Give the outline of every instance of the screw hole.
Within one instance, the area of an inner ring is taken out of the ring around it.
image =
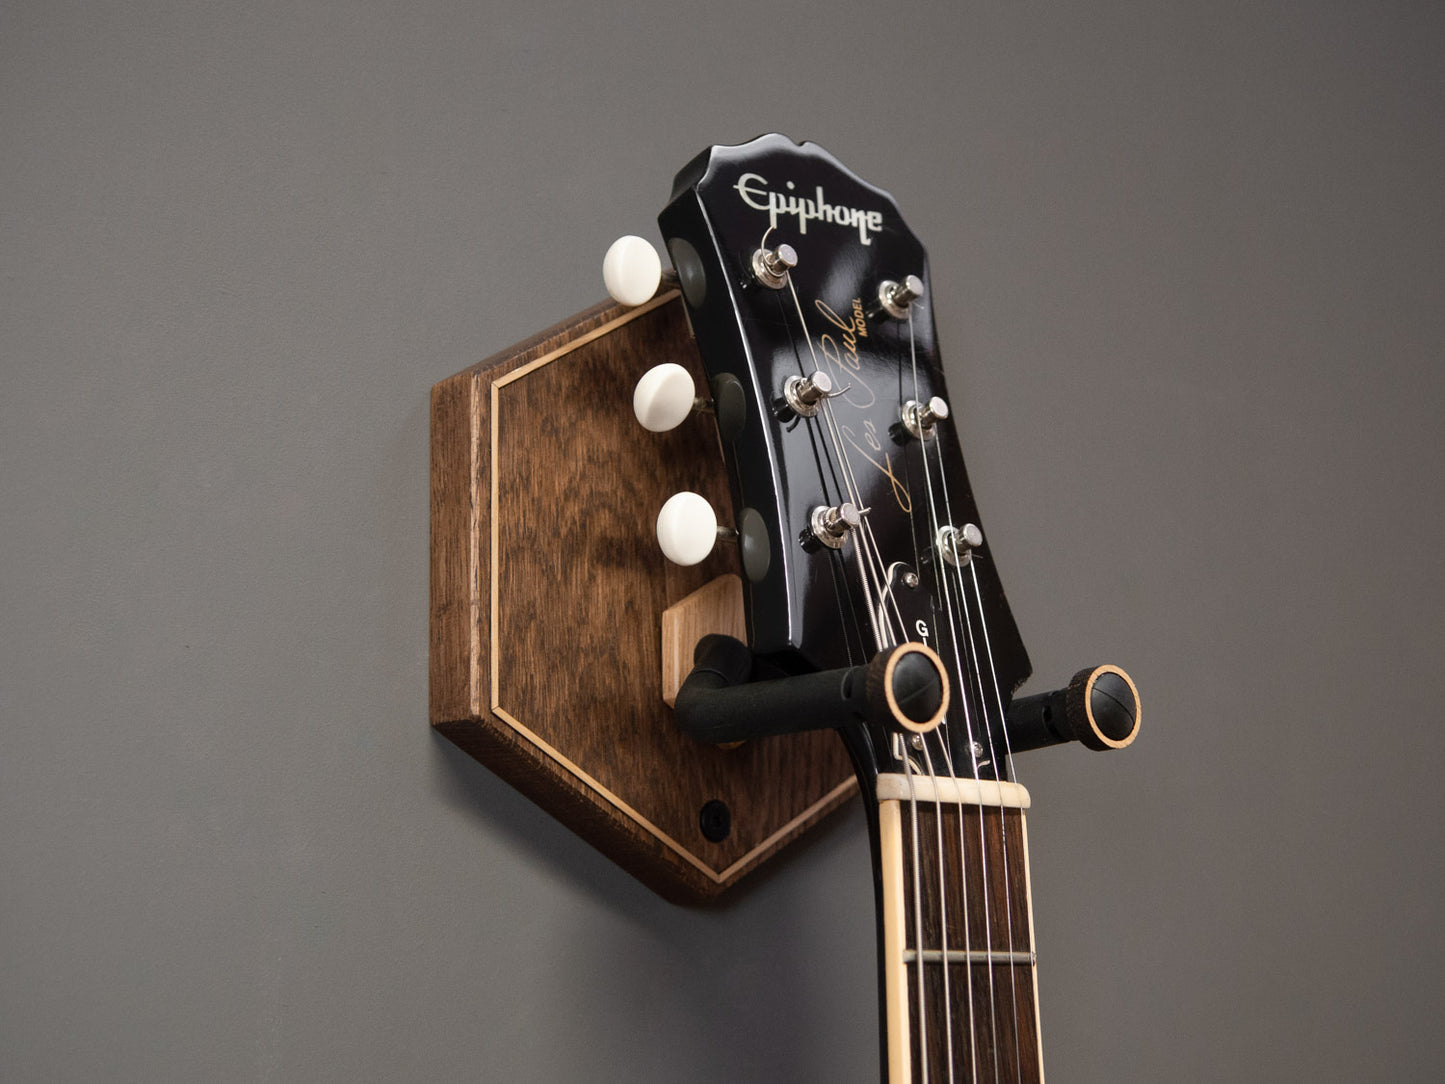
[[[730,810],[724,802],[714,799],[707,802],[702,806],[699,816],[699,826],[704,837],[713,843],[720,843],[730,835],[731,823]]]

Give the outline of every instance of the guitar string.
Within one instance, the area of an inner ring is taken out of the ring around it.
[[[829,425],[825,424],[824,429],[828,436],[836,462],[830,461],[836,481],[840,475],[843,480],[842,491],[857,509],[861,504],[856,483],[840,437]],[[881,564],[881,558],[876,558],[871,554],[864,554],[859,546],[860,584],[863,590],[869,619],[877,649],[882,649],[888,639],[878,622],[870,588],[869,562],[875,560]],[[808,348],[815,372],[820,370],[817,354],[790,273],[785,279],[798,317],[799,329]],[[766,250],[767,238],[774,231],[771,226],[762,236],[760,247]],[[788,323],[786,308],[779,300],[779,306],[784,326]],[[801,371],[802,360],[794,339],[793,352]],[[825,413],[825,423],[832,421]],[[826,492],[826,480],[820,477],[824,483]]]
[[[890,641],[894,631],[889,627],[887,637],[878,624],[873,596],[875,590],[881,601],[884,593],[879,573],[886,571],[870,526],[865,515],[861,527],[853,532],[855,543],[860,553],[860,570],[863,574],[863,586],[877,646],[879,650],[892,645]],[[847,498],[861,514],[864,510],[861,500],[861,492],[837,422],[828,399],[823,399],[821,414],[838,459],[847,490]],[[808,346],[815,373],[821,369],[813,341],[790,273],[787,282],[802,333]]]
[[[986,751],[992,764],[997,768],[997,758],[994,749],[984,696],[983,679],[973,634],[967,595],[963,588],[960,570],[955,567],[954,572],[959,581],[960,600],[963,612],[968,654],[973,661],[972,670],[978,677],[979,706],[982,717],[980,724],[988,744]],[[994,908],[989,892],[990,882],[986,877],[983,882],[984,925],[989,956],[988,970],[992,1029],[997,1030],[997,1005],[995,999],[994,966],[992,960],[992,921]],[[1008,879],[1007,852],[1004,847],[1001,860],[1004,892],[1004,913],[1010,953],[1012,950],[1012,930],[1008,917],[1011,913]],[[981,855],[987,855],[988,837],[984,809],[979,805],[979,838]],[[997,1035],[992,1045],[996,1078],[998,1073]],[[1015,1018],[1015,1034],[1017,1031],[1017,1003],[1015,995],[1012,1000]],[[976,777],[981,781],[980,763],[975,753]],[[1012,989],[1014,969],[1011,964],[1008,972]],[[1000,831],[1003,831],[1002,810],[1000,806]]]
[[[947,916],[948,884],[942,839],[944,820],[944,804],[936,787],[935,791],[939,846],[939,894],[941,958],[945,1017],[948,1030],[949,1082],[955,1080],[955,1054],[953,1042],[953,1010],[951,968],[948,961]],[[968,949],[969,911],[967,895],[967,864],[962,827],[962,803],[958,807],[960,828],[958,853],[964,928],[964,951]],[[977,1061],[973,1048],[976,1022],[974,1016],[971,967],[964,966],[969,1027],[969,1064],[972,1080],[977,1080]],[[954,782],[956,795],[958,779],[949,747],[951,743],[949,732],[941,724],[938,739],[949,778]],[[921,456],[932,532],[936,535],[936,510],[927,456],[925,448]],[[918,397],[918,384],[916,342],[913,335],[912,308],[910,303],[908,319],[910,363],[914,400]],[[924,749],[931,775],[934,767],[925,742]],[[951,607],[945,598],[945,608],[949,613],[950,626],[954,622]],[[955,651],[955,666],[959,668],[960,662]],[[965,698],[963,705],[966,714],[969,707]],[[921,954],[919,968],[923,967]]]
[[[961,566],[953,565],[953,570],[962,603],[969,651],[975,662],[975,672],[978,676],[980,706],[983,713],[982,724],[989,757],[996,769],[999,762],[993,736],[993,727],[988,720],[987,691],[984,687],[984,670],[974,637],[967,590]],[[1008,846],[1007,820],[1001,805],[999,811],[999,834],[1002,860],[1000,864],[1004,891],[1004,923],[1010,959],[1014,951],[1012,890]],[[1007,968],[1010,992],[1016,1065],[1019,1057],[1019,1011],[1016,975],[1017,965],[1012,963]],[[991,678],[999,711],[999,726],[1007,738],[1000,687],[990,647],[988,659],[988,672]],[[940,475],[945,481],[943,488],[946,515],[952,524],[952,512],[942,447],[934,448],[938,457]],[[973,561],[979,558],[971,553],[969,563],[981,623],[985,620],[982,595]],[[1008,774],[1016,779],[1016,773],[1010,758],[1007,766]],[[986,845],[980,808],[981,845]],[[993,982],[993,965],[989,964],[990,986]],[[986,911],[989,903],[985,894]],[[998,1056],[995,1043],[995,1061]]]
[[[948,1076],[950,1084],[955,1082],[955,1068],[951,990],[948,959],[947,886],[944,840],[944,820],[939,781],[926,739],[920,744],[928,774],[933,785],[935,798],[935,818],[939,879],[938,893],[943,1005],[945,1009],[945,1028]],[[924,953],[920,942],[916,965],[921,976],[924,971]]]
[[[920,738],[916,747],[923,753],[929,777],[933,784],[939,884],[938,900],[942,955],[942,995],[948,1079],[953,1084],[955,1075],[953,1008],[948,960],[946,889],[947,877],[943,841],[943,803],[936,770],[925,738]],[[917,801],[911,785],[912,760],[905,755],[905,766],[910,775],[911,837],[915,873],[914,902],[917,990],[920,1025],[921,1068],[924,1080],[928,1079],[926,1020],[927,1016],[927,979],[921,921],[923,897],[918,882],[918,873],[922,864],[922,843],[917,821]],[[885,622],[892,624],[883,606],[891,602],[901,633],[906,638],[906,624],[891,589],[891,578],[885,569],[883,581],[890,585],[882,593],[879,608]],[[878,563],[882,565],[881,550],[872,531],[871,523],[865,519],[864,524],[874,552],[878,554]],[[832,427],[835,432],[841,428],[831,413],[831,403],[824,403]],[[946,756],[947,742],[945,727],[940,723],[940,742]],[[910,501],[908,512],[911,536],[916,537],[916,530],[912,528],[913,513]],[[846,461],[846,468],[851,472],[851,461]],[[950,758],[950,775],[958,782],[952,771]]]
[[[870,521],[865,515],[859,529],[854,532],[855,548],[865,595],[869,593],[868,580],[882,571],[882,576],[873,582],[879,597],[876,611],[869,596],[870,614],[879,648],[890,647],[906,637],[906,624],[891,589],[879,546]],[[915,935],[920,1064],[922,1078],[928,1081],[927,993],[922,916],[921,868],[922,852],[912,761],[905,753],[904,762],[910,793],[910,831],[914,873],[913,914]],[[854,506],[862,511],[861,490],[844,444],[844,437],[830,400],[824,399],[821,412]],[[954,1078],[952,1006],[950,997],[946,945],[946,910],[941,926],[944,938],[944,1020],[950,1084]],[[943,860],[942,837],[943,813],[937,778],[924,740],[922,747],[934,786],[936,828],[938,836],[940,902],[947,879]],[[801,330],[808,345],[815,372],[821,369],[795,287],[789,275],[788,285]],[[887,607],[890,602],[898,622],[899,635],[895,637]],[[913,514],[911,503],[907,514],[912,525]],[[887,633],[886,638],[879,626],[879,616]]]
[[[859,555],[862,583],[878,650],[893,646],[906,639],[905,630],[906,626],[888,580],[888,572],[870,522],[864,515],[859,529],[853,533]],[[845,494],[854,507],[863,512],[861,489],[845,446],[845,439],[829,398],[823,399],[820,412],[844,482]],[[801,332],[808,347],[814,373],[822,370],[795,286],[790,273],[786,281]],[[894,630],[886,608],[890,602],[898,622],[898,632]],[[770,228],[763,236],[761,244],[765,247]],[[875,605],[872,595],[876,590],[879,600]]]
[[[963,917],[964,949],[969,950],[972,942],[973,917],[968,899],[969,865],[967,859],[965,807],[961,797],[956,801],[960,874],[959,891]],[[969,1062],[971,1079],[976,1083],[978,1078],[978,1053],[975,1045],[980,1037],[976,1015],[972,965],[965,964],[964,970],[970,1041],[969,1046]],[[940,739],[940,744],[946,768],[951,779],[958,781],[957,771],[948,741]],[[980,877],[983,884],[987,885],[987,853],[980,849]],[[947,597],[945,605],[949,612],[951,642],[956,645],[956,634],[953,630],[952,599]],[[966,686],[960,689],[960,697],[967,721],[968,705],[968,690]],[[983,926],[985,947],[989,949],[987,914],[985,910]],[[962,673],[963,666],[954,648],[955,666]],[[971,734],[971,729],[966,722],[966,734]],[[948,595],[946,587],[939,594]],[[992,1007],[992,989],[989,998]]]
[[[865,519],[855,539],[861,584],[863,588],[875,637],[880,649],[898,642],[887,607],[891,602],[901,630],[904,624],[896,599],[884,585],[888,580],[887,570],[883,568],[881,552],[869,522]],[[849,498],[861,509],[860,488],[857,483],[850,459],[844,447],[841,428],[832,411],[832,404],[825,399],[823,406],[825,425],[842,471]],[[949,1080],[953,1080],[954,1063],[953,1048],[952,1003],[947,958],[946,905],[942,891],[940,895],[941,927],[943,934],[943,978],[946,1031],[949,1060]],[[925,740],[922,746],[930,776],[934,782],[937,833],[939,844],[939,865],[940,889],[946,884],[946,869],[943,858],[942,839],[943,814],[936,774]],[[921,934],[921,896],[915,883],[915,925],[919,949],[918,962],[920,1021],[926,1019],[926,993]],[[905,765],[910,777],[910,785],[915,881],[920,867],[920,843],[916,817],[916,798],[913,794],[911,782],[912,768],[911,761],[905,757]],[[813,361],[815,373],[820,367],[795,288],[790,278],[788,283],[799,321]],[[913,355],[913,369],[916,389],[916,354],[913,337],[912,314],[909,310],[910,350]],[[920,1036],[925,1080],[927,1075],[926,1024],[920,1024],[925,1033]],[[940,740],[950,775],[956,780],[947,740]],[[877,591],[879,600],[875,608],[870,588]],[[951,598],[949,604],[951,625],[953,618]],[[970,993],[970,1019],[973,1014],[972,998]],[[971,989],[971,969],[966,969],[970,982]],[[927,470],[926,448],[923,459]],[[965,894],[965,917],[967,914],[967,903]],[[932,517],[936,528],[936,512]],[[957,640],[954,632],[955,656]],[[880,629],[879,616],[884,623]],[[976,1063],[973,1072],[976,1079]],[[932,496],[930,484],[930,503]]]
[[[1001,690],[991,648],[983,602],[982,590],[978,579],[977,564],[969,562],[979,613],[979,621],[989,665],[1005,749],[1005,755],[1010,781],[1017,783],[1017,773],[1014,764]],[[1004,858],[1005,898],[1009,907],[1008,914],[1009,946],[1011,957],[1014,950],[1012,901],[1009,894],[1007,819],[1001,805],[1000,810],[1000,835]],[[1009,968],[1010,980],[1013,985],[1014,1013],[1014,1039],[1016,1064],[1020,1065],[1020,1024],[1017,988],[1014,981],[1017,965],[1013,964]],[[1027,885],[1022,885],[1019,890],[1025,893],[1026,902]],[[1029,952],[1032,960],[1033,945],[1029,944]]]
[[[862,629],[857,627],[856,612],[842,555],[835,551],[829,565],[835,588],[835,601],[838,608],[839,627],[843,632],[846,658],[850,667],[869,656]],[[829,474],[832,478],[833,484],[841,493],[845,487],[839,480],[839,470],[826,443],[821,440],[818,427],[807,427],[820,479],[826,493]],[[777,300],[780,319],[788,335],[799,375],[806,373],[796,339],[788,323],[786,307],[779,296]],[[854,655],[854,636],[857,636],[858,657]],[[805,419],[797,418],[794,423],[802,423]],[[771,228],[764,235],[764,243]]]
[[[934,575],[949,623],[950,641],[956,670],[964,681],[960,689],[960,698],[975,780],[980,778],[971,715],[971,704],[966,680],[968,671],[960,654],[956,611],[938,542],[939,525],[932,477],[926,443],[921,441],[924,445],[921,456],[924,468],[931,534],[934,540]],[[964,907],[965,951],[970,947],[967,867],[963,807],[960,801],[958,808],[960,870],[961,878],[960,891]],[[975,1015],[972,964],[965,964],[969,1018],[971,1075],[976,1084],[978,1069],[976,1042],[979,1035]],[[914,401],[919,401],[916,341],[913,320],[913,309],[910,303],[908,318],[910,360],[913,382]],[[987,906],[987,848],[980,846],[980,878],[985,890],[983,896],[985,906],[983,928],[986,950],[991,953]],[[950,776],[956,781],[957,777],[949,742],[943,739],[941,745]],[[989,978],[990,1029],[993,1025],[993,987],[990,967]],[[981,843],[983,826],[983,811],[981,805],[978,810]],[[995,1058],[995,1080],[998,1075]]]
[[[918,1006],[920,1066],[921,1079],[926,1083],[929,1079],[925,977],[923,963],[924,948],[921,906],[921,870],[918,814],[912,758],[906,754],[903,758],[909,794],[913,859],[912,863],[914,940],[916,964],[915,968]]]

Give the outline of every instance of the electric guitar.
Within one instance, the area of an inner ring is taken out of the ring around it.
[[[878,906],[885,1077],[891,1081],[1031,1081],[1043,1079],[1025,813],[1031,799],[1013,772],[1013,753],[1071,737],[1101,749],[1131,743],[1139,722],[1137,690],[1115,666],[1087,669],[1062,694],[1013,701],[1031,670],[965,470],[936,341],[926,253],[886,193],[860,180],[820,148],[771,134],[739,147],[713,147],[683,169],[659,221],[716,401],[721,433],[744,572],[747,648],[734,640],[704,640],[675,706],[680,727],[708,741],[730,741],[825,726],[837,729],[850,753],[868,812]],[[663,522],[658,535],[672,559],[688,562],[684,532]]]
[[[1015,753],[1070,739],[1100,751],[1128,746],[1139,728],[1138,690],[1117,666],[1090,667],[1057,692],[1015,698],[1031,670],[964,467],[935,336],[927,255],[887,193],[862,181],[819,147],[771,134],[740,146],[710,148],[682,170],[658,222],[675,270],[661,283],[658,255],[638,237],[614,244],[603,269],[616,304],[603,304],[435,386],[432,405],[431,723],[659,892],[683,902],[712,899],[858,791],[868,814],[876,901],[884,1081],[1042,1081],[1025,810],[1031,801],[1012,768]],[[652,503],[665,562],[653,560],[639,508]],[[586,500],[602,479],[608,498]]]

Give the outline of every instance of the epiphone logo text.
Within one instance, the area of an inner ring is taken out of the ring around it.
[[[776,228],[780,216],[797,218],[799,234],[806,234],[808,221],[822,221],[858,230],[860,242],[864,245],[871,245],[871,234],[882,230],[883,214],[878,211],[869,211],[828,203],[821,185],[816,187],[814,198],[800,197],[790,191],[795,187],[793,181],[786,182],[787,194],[767,189],[767,180],[755,172],[742,175],[734,186],[745,203],[752,208],[769,212],[771,227]]]

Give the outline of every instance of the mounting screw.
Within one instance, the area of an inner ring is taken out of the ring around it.
[[[699,819],[700,829],[705,838],[714,843],[720,843],[728,837],[731,827],[731,817],[729,808],[724,802],[714,799],[705,803],[700,810]]]

